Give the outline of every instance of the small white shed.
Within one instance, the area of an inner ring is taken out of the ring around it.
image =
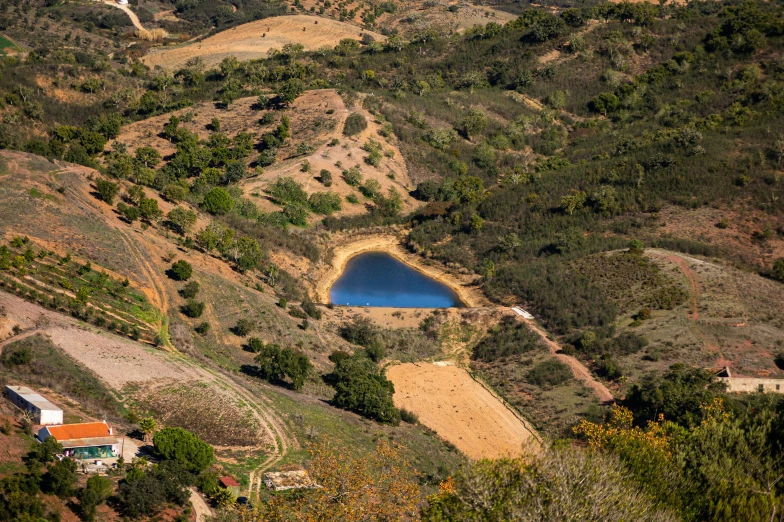
[[[22,386],[6,385],[5,390],[8,397],[13,403],[21,409],[31,413],[35,422],[42,425],[57,425],[63,423],[63,411],[39,394],[29,388]]]

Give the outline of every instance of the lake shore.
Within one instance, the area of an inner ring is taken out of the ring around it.
[[[386,253],[423,274],[451,288],[456,294],[465,307],[470,308],[484,306],[489,303],[480,290],[473,282],[474,277],[459,276],[451,273],[444,268],[434,265],[426,264],[420,257],[405,250],[396,236],[392,235],[375,235],[337,245],[332,251],[332,257],[329,269],[320,277],[316,286],[316,295],[319,302],[326,304],[330,302],[330,289],[343,272],[349,259],[359,254],[373,251]]]

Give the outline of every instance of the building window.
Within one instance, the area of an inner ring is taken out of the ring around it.
[[[763,391],[764,393],[764,386],[763,384],[759,384],[758,387],[758,391],[762,393]]]
[[[780,386],[778,383],[776,386],[776,390],[778,391],[780,390]]]

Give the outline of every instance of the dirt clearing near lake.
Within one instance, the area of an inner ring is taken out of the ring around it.
[[[395,385],[394,403],[397,407],[406,409],[416,414],[422,424],[432,429],[472,459],[518,456],[525,452],[537,451],[539,446],[538,436],[531,427],[481,384],[472,378],[468,372],[449,363],[408,363],[388,367],[387,376]]]
[[[384,36],[346,23],[319,17],[303,15],[273,17],[246,24],[224,31],[198,42],[175,48],[156,50],[141,59],[149,67],[161,66],[166,69],[176,70],[184,66],[189,59],[200,57],[208,67],[215,66],[226,57],[233,56],[240,60],[246,60],[264,58],[269,50],[274,48],[280,50],[287,44],[302,44],[307,52],[325,46],[333,47],[346,38],[361,39],[361,34],[368,34],[378,41],[386,41]]]

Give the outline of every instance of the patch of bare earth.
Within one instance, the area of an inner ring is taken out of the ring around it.
[[[160,66],[167,69],[176,70],[184,66],[189,59],[201,58],[207,66],[214,66],[227,57],[233,56],[240,60],[246,60],[264,58],[271,49],[281,49],[288,44],[302,44],[307,51],[315,50],[323,46],[335,47],[342,39],[350,38],[360,40],[362,34],[369,34],[377,41],[386,41],[385,37],[380,34],[364,30],[347,23],[320,17],[305,15],[293,15],[268,18],[235,27],[209,37],[201,41],[170,49],[164,47],[154,50],[141,59],[149,67]]]
[[[467,371],[447,363],[408,363],[387,367],[387,377],[395,384],[394,405],[414,412],[423,424],[454,445],[470,458],[474,459],[518,456],[525,452],[538,451],[538,437],[531,427],[484,386],[472,378]]]
[[[776,234],[776,230],[784,230],[784,218],[745,209],[703,207],[696,210],[690,210],[674,207],[662,209],[659,215],[663,225],[663,232],[681,238],[704,242],[721,248],[752,266],[770,267],[775,259],[784,257],[784,239]],[[766,230],[770,231],[768,239],[763,237]],[[719,228],[725,224],[727,228]]]

